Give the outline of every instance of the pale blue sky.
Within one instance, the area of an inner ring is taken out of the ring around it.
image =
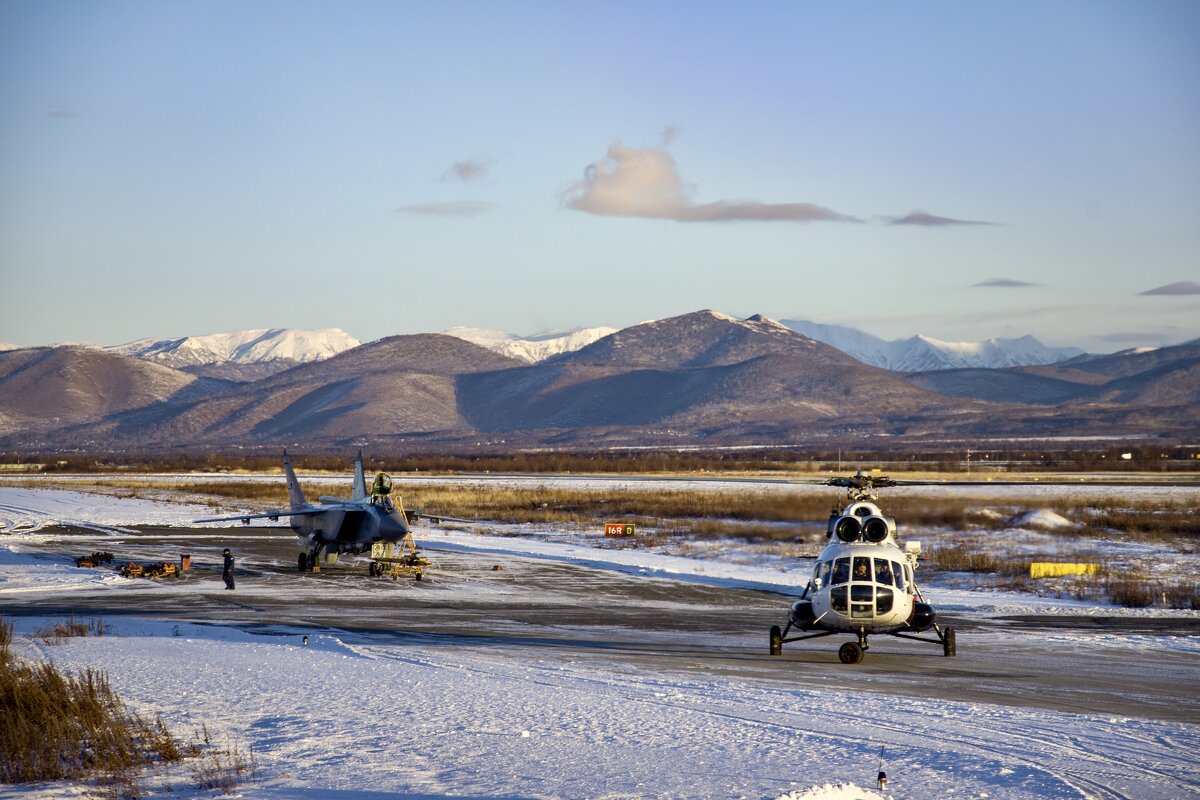
[[[44,2],[6,1],[0,4],[0,340],[29,345],[76,339],[103,344],[259,327],[341,327],[362,340],[467,325],[527,334],[546,328],[629,324],[704,308],[849,325],[889,338],[918,333],[953,340],[1034,334],[1047,343],[1100,351],[1189,340],[1200,331],[1200,2],[764,3]],[[977,286],[998,278],[1032,286]],[[1140,293],[1178,283],[1174,294]]]

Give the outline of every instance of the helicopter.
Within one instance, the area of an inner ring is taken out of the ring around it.
[[[350,498],[320,496],[320,504],[309,503],[303,494],[286,450],[283,451],[283,466],[290,502],[290,510],[272,510],[264,513],[197,519],[196,524],[239,520],[247,526],[253,518],[277,521],[281,517],[289,517],[291,527],[298,537],[300,550],[296,561],[301,573],[318,570],[320,562],[333,563],[339,553],[357,554],[370,551],[372,555],[371,575],[385,574],[385,563],[408,561],[381,553],[377,545],[399,545],[401,551],[411,550],[411,558],[416,558],[416,547],[410,527],[422,516],[436,524],[442,521],[467,522],[473,521],[403,509],[390,498],[393,482],[385,473],[378,473],[369,492],[366,483],[361,449],[357,454]]]
[[[829,542],[819,555],[812,576],[799,599],[792,604],[786,628],[770,627],[770,655],[781,656],[783,644],[845,633],[856,634],[857,641],[846,642],[838,649],[839,660],[848,665],[862,662],[870,634],[883,634],[942,646],[944,657],[956,656],[956,639],[953,627],[942,628],[935,622],[935,610],[923,597],[914,577],[921,546],[913,540],[900,547],[895,520],[886,516],[877,503],[876,489],[900,485],[904,482],[860,472],[850,478],[831,478],[822,483],[847,489],[847,504],[834,506],[825,531]],[[803,634],[788,637],[794,627]],[[936,638],[918,635],[932,630]]]

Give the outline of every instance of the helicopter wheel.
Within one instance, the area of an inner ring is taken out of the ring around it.
[[[308,560],[306,552],[300,552],[297,559],[298,571],[302,573],[307,572],[308,568]]]
[[[956,640],[954,628],[949,627],[944,630],[942,638],[943,640],[944,657],[952,657],[956,656]]]
[[[781,655],[782,651],[782,634],[781,629],[777,626],[772,626],[770,630],[770,655],[775,656]]]
[[[839,648],[838,655],[841,662],[847,664],[853,664],[860,663],[863,659],[864,654],[863,649],[857,642],[846,642]]]

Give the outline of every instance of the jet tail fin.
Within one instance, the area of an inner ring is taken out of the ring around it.
[[[355,469],[352,499],[364,499],[368,497],[366,485],[361,448],[357,454],[355,465]]]
[[[287,485],[288,492],[292,511],[308,505],[295,474],[287,452],[284,449],[283,460],[283,464]]]

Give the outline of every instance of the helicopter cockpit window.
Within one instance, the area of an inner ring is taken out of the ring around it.
[[[848,607],[847,602],[847,587],[841,587],[830,591],[830,601],[832,609],[837,612],[846,613]]]
[[[883,615],[891,612],[894,604],[894,592],[890,589],[881,588],[877,590],[875,600],[876,606],[875,610],[877,615]]]
[[[896,583],[895,584],[899,589],[904,590],[907,588],[908,583],[906,576],[904,567],[899,562],[891,562],[891,568],[894,575]]]
[[[850,584],[850,597],[851,603],[850,614],[851,618],[864,618],[868,619],[874,616],[874,587],[870,585],[856,584]]]
[[[849,581],[849,558],[844,557],[838,559],[834,562],[832,584],[835,585],[845,583]]]
[[[870,558],[864,557],[855,557],[853,568],[853,580],[857,582],[860,581],[871,581]]]
[[[818,564],[814,574],[814,581],[817,585],[822,586],[828,585],[828,580],[832,561],[824,561]]]
[[[889,586],[894,585],[894,575],[891,563],[887,559],[877,558],[874,561],[875,579],[877,583]]]

